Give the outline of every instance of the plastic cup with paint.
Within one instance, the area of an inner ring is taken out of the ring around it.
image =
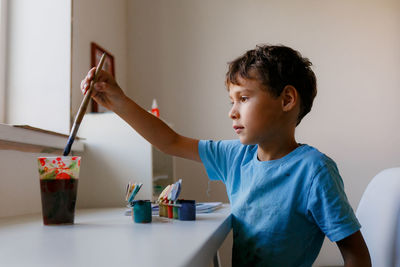
[[[74,222],[75,208],[79,175],[81,157],[73,156],[62,156],[58,157],[38,157],[38,168],[40,181],[40,185],[42,209],[43,223],[46,225],[73,224]]]

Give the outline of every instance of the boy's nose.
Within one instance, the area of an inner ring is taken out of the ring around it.
[[[237,119],[239,118],[239,114],[237,110],[233,105],[231,109],[229,112],[229,117],[232,119]]]

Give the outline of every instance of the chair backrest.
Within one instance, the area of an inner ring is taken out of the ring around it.
[[[372,180],[367,187],[360,201],[356,214],[362,226],[361,231],[371,254],[372,266],[381,267],[400,267],[400,168],[391,168],[378,173]]]

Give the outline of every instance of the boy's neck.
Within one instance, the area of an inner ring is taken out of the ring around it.
[[[263,161],[275,160],[283,157],[288,154],[299,146],[294,137],[295,136],[293,136],[288,139],[275,140],[274,142],[270,142],[262,144],[258,144],[258,148],[257,153],[258,160]]]

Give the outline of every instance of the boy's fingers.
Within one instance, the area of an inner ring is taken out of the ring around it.
[[[92,81],[93,80],[96,69],[96,67],[91,68],[86,76],[81,82],[80,87],[83,94],[87,94],[86,93],[90,86],[90,84]],[[98,75],[97,80],[96,78],[97,82],[94,85],[94,89],[98,91],[104,91],[106,84],[107,78],[108,80],[107,74],[105,71],[101,70]],[[95,93],[94,91],[93,94]]]
[[[91,96],[92,98],[96,98],[98,94],[99,93],[95,90],[93,90]]]
[[[94,76],[96,69],[96,67],[92,67],[94,68],[90,69],[87,76],[88,80],[92,80]]]
[[[104,82],[96,82],[94,85],[94,89],[97,91],[101,92],[102,90],[103,92],[106,86],[106,83]]]
[[[87,85],[87,80],[85,79],[81,81],[81,85],[80,86],[82,93],[86,93],[84,92],[88,89],[86,89]]]
[[[80,87],[83,94],[85,94],[89,87],[89,83],[87,79],[85,79],[81,81],[81,85]]]
[[[108,74],[108,73],[102,70],[98,73],[98,75],[96,81],[99,82],[108,82],[109,79]]]
[[[86,92],[89,87],[90,82],[93,80],[96,69],[96,67],[92,67],[88,72],[86,76],[81,82],[81,90],[84,94]]]

